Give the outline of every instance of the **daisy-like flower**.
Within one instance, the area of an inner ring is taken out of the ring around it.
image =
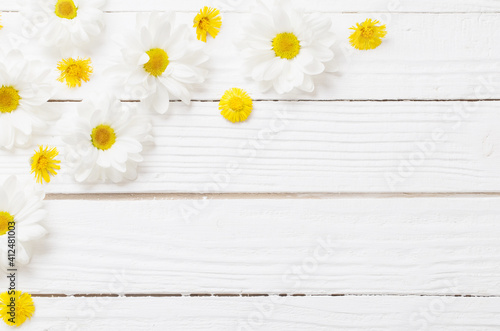
[[[247,92],[239,88],[231,88],[225,92],[220,101],[219,106],[222,115],[228,120],[234,123],[239,122],[245,121],[249,116],[252,111],[253,107],[252,100]]]
[[[30,259],[30,251],[28,246],[34,240],[41,238],[46,234],[46,230],[38,223],[44,219],[46,215],[46,211],[42,207],[42,203],[45,195],[44,192],[31,183],[19,182],[16,177],[10,175],[0,187],[0,265],[5,272],[10,267],[8,257],[8,231],[11,230],[12,222],[14,222],[15,230],[17,238],[16,245],[16,253],[14,265],[21,265],[29,263]]]
[[[22,325],[27,319],[31,319],[34,313],[35,309],[34,303],[32,298],[30,294],[19,291],[8,291],[0,294],[0,316],[7,325],[12,326],[18,327]],[[12,308],[12,302],[14,302],[14,306]]]
[[[82,59],[78,57],[77,59],[69,58],[61,60],[58,64],[57,68],[60,72],[60,77],[59,75],[58,81],[62,82],[66,82],[67,86],[71,88],[79,87],[82,85],[82,81],[84,82],[88,82],[93,71],[90,58]]]
[[[207,33],[214,38],[218,35],[220,29],[222,24],[222,19],[221,19],[219,10],[215,8],[210,8],[206,6],[195,16],[194,21],[194,26],[196,30],[198,40],[206,42]]]
[[[204,53],[202,44],[196,41],[187,25],[175,26],[175,15],[171,13],[164,14],[156,13],[149,14],[139,13],[137,17],[137,35],[127,37],[122,53],[123,57],[121,62],[110,69],[110,73],[119,79],[120,84],[126,84],[129,93],[128,97],[140,98],[148,108],[162,114],[168,110],[170,98],[177,98],[186,104],[190,104],[191,96],[190,90],[194,84],[202,84],[208,72],[200,66],[208,60],[208,56]]]
[[[356,23],[356,26],[349,28],[355,31],[350,35],[349,39],[352,46],[357,49],[361,50],[365,50],[374,49],[379,46],[382,42],[382,38],[386,37],[386,26],[382,25],[378,26],[380,22],[377,20],[366,19],[362,24]]]
[[[123,181],[124,179],[133,180],[137,177],[137,165],[144,160],[141,154],[144,144],[151,139],[150,132],[152,126],[146,117],[138,115],[132,110],[124,109],[123,105],[116,99],[108,97],[98,97],[89,102],[83,102],[78,109],[78,115],[74,120],[76,125],[63,138],[67,146],[68,153],[65,159],[73,170],[76,181],[81,182],[85,181],[92,182],[109,179],[115,183]]]
[[[53,148],[39,146],[39,150],[37,152],[35,149],[35,153],[31,159],[31,173],[35,173],[35,178],[38,183],[43,184],[43,180],[48,183],[50,182],[50,177],[58,174],[56,170],[60,170],[60,160],[55,160],[55,158],[59,153],[55,147]]]
[[[331,20],[322,16],[300,12],[290,7],[289,2],[275,1],[270,8],[263,8],[262,13],[254,14],[239,43],[245,63],[246,71],[255,81],[259,82],[264,91],[274,87],[275,91],[280,94],[289,92],[296,88],[311,93],[314,89],[313,77],[325,72],[332,72],[336,70],[333,62],[334,54],[332,49],[334,42],[333,34],[330,32]]]
[[[18,51],[12,51],[5,55],[0,54],[0,147],[8,149],[12,149],[12,147],[26,147],[30,142],[32,135],[43,131],[50,123],[50,121],[57,118],[57,114],[52,111],[47,102],[51,97],[53,90],[51,86],[46,82],[46,78],[49,74],[49,70],[44,70],[42,65],[36,61],[26,61],[23,55]]]
[[[27,6],[23,10],[24,15],[27,19],[26,24],[29,29],[39,33],[37,35],[48,46],[62,48],[73,46],[82,47],[90,42],[103,31],[104,27],[103,13],[102,9],[107,0],[28,0]],[[39,20],[41,13],[45,14],[43,22]]]

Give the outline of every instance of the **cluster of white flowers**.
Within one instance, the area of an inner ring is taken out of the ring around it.
[[[81,182],[111,181],[115,183],[137,179],[137,167],[143,160],[142,153],[146,144],[151,141],[152,126],[146,112],[136,109],[152,110],[160,114],[167,112],[171,99],[179,99],[186,104],[190,103],[194,86],[204,83],[208,73],[204,66],[208,60],[203,43],[196,40],[195,35],[205,42],[207,33],[215,38],[222,23],[218,10],[205,7],[195,18],[196,33],[186,25],[177,24],[174,13],[139,13],[136,17],[136,34],[126,36],[121,44],[121,56],[104,72],[125,88],[126,99],[139,99],[140,103],[120,102],[120,96],[98,92],[80,104],[77,111],[64,118],[63,137],[66,169],[72,169],[75,180]],[[240,40],[246,73],[266,90],[273,88],[278,93],[287,93],[297,89],[307,92],[314,91],[314,77],[324,72],[334,71],[332,46],[335,42],[330,31],[331,21],[326,18],[302,13],[276,0],[254,13]],[[26,59],[21,52],[0,50],[0,148],[9,149],[32,146],[32,137],[52,126],[60,117],[49,102],[54,95],[56,80],[42,63]],[[42,45],[67,53],[79,54],[87,47],[99,47],[95,42],[105,30],[103,8],[107,0],[25,0],[23,14],[33,37],[41,41]],[[46,215],[41,206],[43,192],[21,185],[15,177],[10,177],[0,188],[0,250],[2,266],[5,270],[8,224],[14,220],[19,229],[18,263],[28,263],[29,255],[24,243],[43,236],[46,231],[37,223]],[[58,64],[61,75],[58,80],[67,83],[69,87],[76,87],[89,80],[92,70],[90,59],[68,58]],[[251,99],[243,90],[233,89],[225,94],[222,114],[234,122],[246,119],[251,110]],[[58,169],[57,160],[50,164],[46,159],[42,162],[45,168],[37,174],[40,182]],[[37,160],[42,160],[45,155],[58,155],[56,151],[41,148]],[[232,107],[243,113],[237,116],[224,107]]]
[[[194,31],[186,25],[176,23],[175,13],[137,13],[135,35],[127,35],[121,45],[121,57],[104,72],[122,86],[126,94],[123,99],[141,99],[140,108],[163,114],[168,110],[171,99],[179,99],[186,104],[190,103],[193,86],[204,83],[208,73],[204,66],[208,59],[202,43],[196,40]],[[333,71],[333,38],[330,32],[331,19],[299,12],[277,0],[264,5],[250,17],[250,21],[241,36],[240,44],[247,74],[267,90],[273,88],[278,93],[288,93],[295,89],[311,93],[314,89],[314,77],[326,71]],[[121,96],[93,97],[84,101],[79,110],[65,126],[70,129],[64,139],[67,164],[74,170],[75,179],[79,182],[105,180],[116,182],[137,177],[137,164],[142,161],[143,144],[150,140],[151,124],[138,113],[125,109],[118,101]],[[20,52],[9,52],[0,66],[0,145],[6,149],[29,146],[32,134],[42,130],[56,118],[47,103],[53,94],[53,84],[47,83],[48,73],[41,65],[25,60]],[[33,35],[45,45],[73,53],[94,41],[104,30],[103,10],[106,0],[26,0],[24,14],[33,30]],[[69,58],[60,63],[61,81],[65,80],[71,88],[89,80],[92,70],[89,59]],[[203,10],[196,18],[198,35],[204,24],[211,29],[200,15],[204,13],[214,20],[214,11]],[[34,20],[40,14],[44,19]],[[132,128],[125,131],[122,126]]]

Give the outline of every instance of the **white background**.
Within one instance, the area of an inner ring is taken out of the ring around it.
[[[333,18],[339,73],[322,75],[313,94],[280,95],[260,92],[241,72],[241,55],[232,42],[239,40],[241,23],[251,12],[248,2],[235,0],[206,1],[108,0],[105,17],[107,28],[98,46],[90,54],[96,71],[92,81],[74,92],[61,87],[52,105],[63,114],[75,111],[77,102],[109,87],[103,71],[119,53],[115,35],[133,33],[135,11],[170,10],[178,12],[179,22],[191,25],[196,12],[205,5],[218,6],[223,13],[223,27],[217,39],[209,39],[206,47],[211,56],[207,83],[195,89],[191,107],[174,101],[167,115],[153,115],[155,145],[148,148],[137,181],[123,184],[77,185],[65,170],[46,187],[49,216],[44,225],[50,234],[38,243],[32,263],[19,271],[19,289],[35,295],[36,314],[22,329],[29,330],[500,330],[500,106],[500,1],[491,0],[379,0],[305,1],[296,3],[309,12],[320,12]],[[1,45],[18,45],[55,68],[58,58],[31,41],[20,39],[21,24],[16,0],[1,0],[2,20]],[[218,100],[226,89],[233,87],[247,89],[255,100],[253,112],[247,123],[231,124],[218,113]],[[356,51],[348,45],[349,27],[368,18],[377,18],[387,25],[388,36],[376,51]],[[0,174],[28,174],[31,149],[0,153]],[[61,147],[58,126],[46,132],[45,143]]]

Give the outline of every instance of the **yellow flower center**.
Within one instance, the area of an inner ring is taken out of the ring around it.
[[[6,212],[2,211],[0,211],[0,236],[6,234],[8,231],[9,223],[14,221],[14,217],[10,214]]]
[[[237,112],[241,111],[244,107],[244,104],[243,99],[237,96],[232,96],[234,97],[231,97],[228,103],[230,109]]]
[[[43,155],[41,156],[40,156],[37,162],[37,165],[36,165],[38,169],[43,170],[47,169],[48,161],[47,157]]]
[[[363,27],[361,32],[363,36],[363,37],[367,38],[371,38],[372,37],[374,33],[374,29],[371,27]]]
[[[69,66],[66,71],[67,73],[67,75],[73,76],[77,76],[77,77],[81,76],[81,69],[79,65],[73,64]]]
[[[294,58],[299,54],[301,46],[300,47],[300,42],[296,36],[292,33],[285,32],[283,33],[279,33],[272,41],[272,48],[277,56],[285,59],[289,59],[289,60]]]
[[[204,17],[199,21],[198,26],[199,28],[206,31],[210,28],[210,22],[209,18],[205,17]]]
[[[166,69],[169,63],[169,59],[167,54],[165,50],[158,48],[154,48],[146,52],[149,56],[149,60],[144,66],[144,70],[151,75],[156,77],[161,75]]]
[[[116,140],[116,135],[114,129],[108,125],[102,124],[95,127],[92,131],[91,136],[92,144],[97,148],[103,150],[107,150],[113,146]]]
[[[78,8],[75,5],[73,0],[58,0],[55,7],[55,13],[58,17],[66,19],[73,19],[77,16],[77,12]]]
[[[10,86],[3,86],[3,84],[1,88],[0,86],[0,112],[3,113],[10,113],[18,108],[19,104],[19,101],[21,98],[18,91],[14,87]]]

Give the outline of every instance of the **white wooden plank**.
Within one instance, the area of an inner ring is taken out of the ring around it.
[[[333,12],[444,12],[496,12],[500,11],[500,6],[496,0],[438,0],[440,1],[426,0],[415,1],[409,0],[356,0],[342,1],[320,0],[312,0],[310,1],[295,1],[295,6],[299,6],[310,12],[314,11]],[[196,11],[204,6],[214,6],[226,12],[239,11],[248,11],[256,1],[230,0],[187,0],[179,1],[171,0],[167,1],[163,0],[143,0],[140,3],[134,0],[108,0],[105,10],[112,11],[139,11],[162,10],[185,11]],[[2,0],[0,3],[0,10],[19,10],[19,0]]]
[[[335,74],[326,74],[316,78],[316,90],[313,94],[295,92],[287,95],[259,91],[256,84],[244,76],[240,51],[234,45],[241,34],[241,23],[249,14],[227,13],[224,17],[224,27],[219,36],[206,45],[211,58],[207,66],[210,72],[207,82],[193,90],[193,99],[219,99],[226,89],[237,86],[248,90],[254,99],[294,99],[334,100],[353,99],[361,100],[372,99],[383,100],[392,99],[500,99],[498,55],[500,51],[500,21],[498,14],[394,14],[384,22],[388,24],[388,37],[380,47],[373,51],[355,51],[348,43],[349,27],[374,15],[364,14],[330,14],[337,41],[336,57],[339,64],[339,72]],[[108,77],[102,73],[119,56],[119,49],[115,43],[118,35],[134,33],[135,13],[115,13],[106,15],[107,31],[103,36],[102,47],[96,47],[88,55],[92,58],[95,69],[94,78],[82,88],[70,91],[61,83],[54,81],[60,88],[55,99],[80,99],[90,96],[96,91],[112,91]],[[25,43],[22,47],[29,54],[43,58],[46,64],[55,66],[61,55],[44,52],[31,41],[20,39],[21,30],[18,13],[5,13],[3,17],[4,25],[0,39],[11,39],[15,45]],[[119,91],[123,99],[137,98],[129,88],[120,85]],[[192,24],[193,14],[179,14],[179,22]]]
[[[500,326],[500,319],[498,313],[500,298],[409,297],[324,297],[204,298],[167,298],[73,298],[36,298],[36,313],[32,320],[23,325],[23,330],[45,330],[49,331],[84,330],[100,331],[109,330],[210,330],[218,331],[233,330],[243,331],[258,330],[310,330],[314,331],[339,330],[394,331],[408,330],[451,331],[480,331],[497,330]]]
[[[500,212],[500,198],[369,198],[365,199],[161,200],[110,200],[96,201],[66,200],[46,201],[49,217],[45,223],[50,235],[40,242],[31,264],[19,270],[19,287],[31,293],[153,293],[166,294],[223,293],[387,294],[500,295],[500,250],[498,216]]]
[[[238,192],[474,192],[500,191],[500,176],[498,171],[500,140],[500,102],[299,102],[256,102],[254,111],[248,121],[237,125],[226,121],[219,113],[216,102],[194,102],[190,108],[178,102],[171,107],[169,116],[153,115],[155,145],[147,147],[144,153],[145,161],[139,166],[139,178],[133,182],[77,185],[64,162],[62,172],[45,188],[51,193],[126,192],[182,192],[205,193]],[[29,175],[32,149],[0,152],[0,174]],[[61,130],[60,124],[35,141],[40,144],[52,144],[63,149],[59,137]],[[63,114],[75,111],[76,103],[53,103]]]

